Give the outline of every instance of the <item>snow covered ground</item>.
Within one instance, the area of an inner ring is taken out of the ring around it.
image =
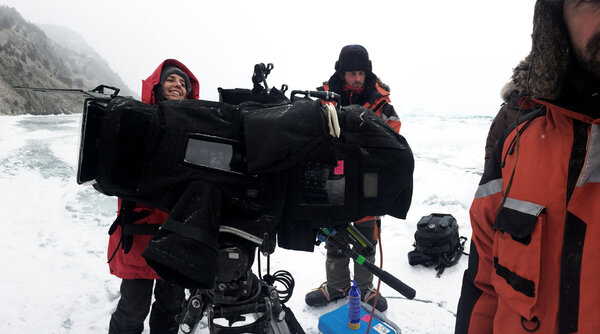
[[[115,216],[116,199],[107,197],[88,187],[76,185],[76,177],[80,115],[62,116],[0,116],[0,212],[3,218],[0,234],[0,333],[106,333],[110,316],[119,298],[119,279],[109,274],[106,262],[107,231]],[[468,209],[481,174],[485,137],[491,120],[490,116],[440,115],[416,111],[402,114],[402,132],[411,146],[415,157],[414,192],[412,206],[406,221],[388,217],[383,218],[382,235],[384,269],[418,291],[415,300],[408,300],[384,284],[380,289],[390,305],[386,315],[400,327],[403,333],[452,333],[463,271],[468,264],[465,255],[456,266],[447,269],[440,279],[432,268],[413,267],[408,264],[407,253],[412,250],[417,220],[431,213],[450,213],[459,221],[461,235],[469,237],[467,251],[471,232],[468,219]],[[324,281],[325,248],[321,246],[312,253],[278,249],[271,257],[271,271],[287,270],[295,277],[296,285],[292,298],[287,304],[293,311],[307,333],[317,333],[318,316],[343,305],[339,303],[320,308],[309,308],[304,303],[304,294]],[[206,329],[196,332],[206,333]]]

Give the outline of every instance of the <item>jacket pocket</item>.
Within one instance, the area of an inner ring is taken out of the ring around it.
[[[494,229],[496,230],[493,249],[494,267],[491,281],[501,299],[522,316],[527,319],[532,319],[534,315],[533,310],[538,298],[541,264],[541,253],[542,233],[546,223],[546,212],[545,207],[534,203],[507,198],[505,204],[499,212],[495,220]]]

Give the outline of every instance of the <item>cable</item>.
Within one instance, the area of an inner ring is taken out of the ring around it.
[[[515,157],[514,164],[509,181],[504,194],[502,198],[501,202],[496,211],[497,216],[503,207],[509,195],[513,182],[516,169],[519,152],[520,134],[524,131],[531,121],[530,119],[520,130],[518,126],[518,118],[522,111],[522,104],[518,104],[519,108],[515,120],[515,127],[516,133],[515,137],[511,143],[507,154],[512,151],[512,146],[514,142],[515,146]],[[526,82],[526,87],[529,88],[530,77],[531,73],[532,64],[534,60],[532,59],[528,66]],[[506,161],[507,155],[505,155],[502,164],[504,165]],[[529,97],[526,98],[529,99]]]
[[[271,256],[267,255],[267,272],[263,277],[261,270],[261,253],[258,249],[257,259],[258,257],[258,278],[273,287],[275,282],[279,283],[286,289],[282,290],[275,289],[278,293],[279,297],[281,303],[286,303],[290,299],[294,289],[295,285],[295,281],[292,275],[288,271],[282,270],[277,271],[272,275],[269,274],[270,268],[270,257]]]
[[[283,270],[279,270],[272,275],[265,275],[263,279],[268,285],[274,286],[275,282],[279,283],[286,289],[282,290],[275,289],[278,293],[279,297],[281,303],[286,303],[291,297],[295,286],[295,282],[293,276],[287,271]]]
[[[115,250],[108,260],[107,263],[110,263],[112,261],[120,247],[122,243],[124,237],[122,234],[120,239],[118,243],[115,249]]]
[[[261,268],[261,254],[260,249],[257,249],[257,263],[258,277],[259,279],[263,279]]]

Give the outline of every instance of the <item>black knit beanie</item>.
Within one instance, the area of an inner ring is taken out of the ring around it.
[[[188,76],[180,69],[178,67],[172,66],[167,66],[162,69],[159,83],[161,87],[163,86],[164,82],[164,81],[168,76],[172,74],[176,74],[182,77],[185,80],[186,98],[190,94],[192,87],[191,88],[191,83]]]
[[[368,73],[372,73],[372,64],[369,58],[368,52],[363,46],[359,45],[348,45],[343,47],[340,53],[338,61],[336,61],[335,65],[335,69],[337,73],[342,73],[349,71],[364,71]]]

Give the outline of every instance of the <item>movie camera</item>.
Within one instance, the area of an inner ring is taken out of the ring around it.
[[[361,106],[333,107],[329,102],[339,102],[339,95],[330,92],[310,91],[292,91],[289,100],[285,95],[287,87],[268,89],[266,79],[273,65],[256,64],[252,78],[254,89],[219,89],[220,101],[186,100],[166,101],[150,106],[132,98],[119,96],[116,87],[100,86],[86,93],[83,109],[77,183],[90,185],[103,194],[153,206],[169,213],[169,217],[154,235],[143,255],[149,264],[163,279],[187,288],[192,292],[180,317],[182,331],[190,334],[205,313],[208,317],[212,333],[302,333],[291,311],[283,304],[290,298],[294,283],[290,274],[282,271],[258,277],[251,272],[255,251],[268,256],[277,246],[293,250],[312,251],[315,245],[328,238],[341,246],[346,254],[361,262],[366,240],[347,223],[368,216],[390,215],[405,219],[412,195],[413,156],[407,141],[370,110]],[[393,276],[366,261],[363,265],[401,294],[413,299],[415,291]],[[230,327],[247,313],[263,313],[254,323],[239,327]],[[226,318],[230,326],[215,325],[213,319]],[[287,290],[275,290],[275,281]]]

